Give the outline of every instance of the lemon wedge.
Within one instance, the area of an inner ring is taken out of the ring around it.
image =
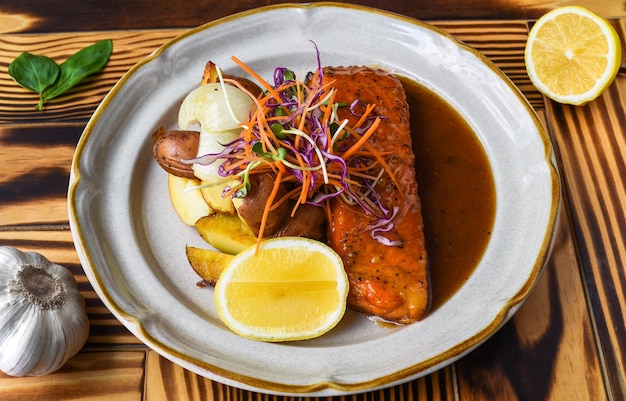
[[[282,237],[263,241],[257,254],[255,245],[236,255],[223,270],[215,287],[214,298],[219,316],[230,329],[241,336],[255,340],[272,342],[302,340],[318,337],[335,327],[345,313],[349,285],[341,258],[329,247],[321,242],[299,237]]]
[[[554,9],[541,17],[530,30],[525,49],[525,62],[528,74],[532,82],[539,91],[551,99],[561,103],[576,105],[582,105],[596,98],[611,84],[618,72],[621,62],[621,48],[619,38],[614,28],[603,18],[582,7],[576,6],[567,6]]]

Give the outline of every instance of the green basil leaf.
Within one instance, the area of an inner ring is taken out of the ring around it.
[[[112,42],[109,38],[100,41],[77,52],[60,65],[60,73],[58,79],[55,84],[44,91],[44,97],[47,101],[64,93],[89,75],[98,71],[104,67],[108,61],[112,52]]]
[[[60,69],[55,61],[45,56],[39,55],[34,55],[27,52],[24,52],[13,61],[9,66],[8,70],[9,74],[20,86],[40,94],[48,87],[54,84],[59,74]]]

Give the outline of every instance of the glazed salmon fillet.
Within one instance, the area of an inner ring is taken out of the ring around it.
[[[377,223],[378,219],[366,213],[361,207],[349,204],[338,198],[332,199],[330,208],[332,217],[328,223],[327,235],[330,245],[342,257],[350,284],[348,304],[354,309],[390,322],[405,324],[421,320],[430,308],[430,290],[428,261],[423,230],[420,201],[415,173],[409,122],[409,110],[402,84],[394,75],[381,70],[364,67],[324,67],[323,72],[323,83],[334,81],[333,85],[337,90],[336,101],[351,104],[356,98],[367,104],[375,104],[374,115],[383,116],[380,126],[370,139],[370,143],[383,155],[395,179],[385,172],[375,188],[382,205],[389,210],[396,208],[397,213],[393,219],[393,229],[383,235],[395,245],[383,244],[372,235],[371,226]],[[344,107],[339,110],[340,121],[346,118],[352,122],[359,118]]]

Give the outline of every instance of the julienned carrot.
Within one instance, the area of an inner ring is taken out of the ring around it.
[[[357,142],[341,155],[344,160],[349,158],[358,150],[362,147],[373,134],[379,126],[381,121],[380,117],[377,117],[376,119],[364,134],[359,138]]]
[[[324,116],[322,122],[322,127],[329,127],[329,122],[331,117],[333,113],[333,108],[334,102],[336,95],[336,90],[332,90],[328,102],[324,107]],[[332,133],[330,129],[326,129],[326,140],[328,144],[332,144]],[[328,152],[331,153],[333,152],[332,146],[328,146]]]
[[[263,212],[262,218],[257,239],[256,252],[258,253],[260,247],[270,210],[272,204],[280,187],[282,178],[283,170],[279,169],[271,192],[269,196]]]
[[[292,199],[294,195],[300,191],[298,188],[294,188],[280,199],[273,203],[273,204],[270,208],[270,212],[274,210],[284,203]],[[283,180],[284,184],[285,180]]]
[[[370,157],[371,159],[372,153],[369,151],[367,151],[367,146],[364,146],[365,150],[361,150],[354,153],[352,157]],[[380,156],[387,156],[392,155],[395,153],[391,151],[377,151]]]
[[[236,57],[235,55],[230,58],[237,64],[245,71],[255,78],[257,81],[263,85],[265,89],[273,95],[277,101],[280,101],[280,96],[278,92],[257,73],[243,62]]]
[[[371,144],[366,142],[364,146],[369,151],[383,167],[387,172],[396,187],[400,188],[399,184],[396,179],[395,175],[388,164],[387,163],[382,156]]]
[[[375,107],[375,104],[368,104],[365,111],[357,122],[353,127],[353,128],[357,128],[361,126],[366,120],[372,112]]]

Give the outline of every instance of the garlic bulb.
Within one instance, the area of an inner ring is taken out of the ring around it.
[[[56,371],[85,344],[89,331],[89,323],[85,308],[85,302],[78,290],[75,279],[69,270],[62,266],[52,263],[40,254],[33,252],[23,252],[10,246],[0,246],[0,370],[11,376],[38,376]]]

